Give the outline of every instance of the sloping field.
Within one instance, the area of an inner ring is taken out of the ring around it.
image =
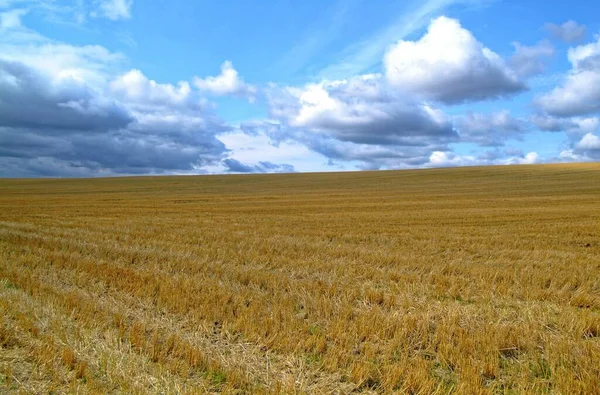
[[[600,394],[600,164],[579,164],[323,174],[121,178],[85,180],[0,180],[0,392],[69,393],[380,393],[527,393]]]

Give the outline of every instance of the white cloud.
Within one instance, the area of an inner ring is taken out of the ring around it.
[[[468,166],[499,165],[533,164],[542,162],[538,152],[530,152],[525,155],[513,156],[498,158],[477,157],[472,155],[459,155],[449,151],[435,151],[430,156],[428,161],[425,166],[428,167],[445,167]]]
[[[297,128],[302,128],[340,140],[362,144],[379,144],[424,145],[426,141],[436,138],[440,141],[450,140],[456,137],[449,118],[440,110],[427,103],[422,103],[411,98],[396,94],[385,86],[385,82],[380,75],[364,75],[346,80],[326,81],[316,84],[310,84],[302,88],[271,89],[268,96],[272,116],[284,121],[286,125]]]
[[[576,146],[577,150],[588,151],[596,151],[596,150],[600,151],[600,138],[596,135],[591,133],[587,133]]]
[[[104,17],[110,20],[114,21],[127,19],[131,18],[131,11],[133,4],[133,0],[100,0],[97,5],[96,10],[91,13],[91,17]]]
[[[545,26],[546,30],[554,37],[566,42],[571,43],[580,40],[584,38],[586,34],[586,26],[577,24],[574,20],[570,20],[560,25],[551,23],[547,23]]]
[[[552,115],[564,117],[600,113],[600,36],[598,36],[595,42],[568,49],[568,58],[572,66],[572,68],[561,85],[555,88],[551,91],[537,98],[534,102],[538,107]]]
[[[427,165],[429,167],[443,167],[466,166],[472,166],[481,164],[481,162],[474,157],[469,155],[465,156],[457,155],[451,152],[435,151],[430,155]]]
[[[600,128],[600,117],[576,117],[572,119],[577,126],[577,130],[583,133],[589,133],[598,131]]]
[[[440,17],[432,21],[426,34],[418,41],[400,41],[389,49],[384,58],[385,71],[387,79],[392,86],[449,104],[467,101],[490,99],[509,95],[527,89],[515,73],[507,67],[501,57],[482,44],[456,20],[445,17]]]
[[[189,83],[185,81],[179,82],[177,86],[170,84],[162,84],[147,78],[141,71],[136,69],[123,74],[113,80],[110,84],[110,88],[113,93],[123,100],[129,102],[160,104],[170,106],[193,105],[194,101],[191,88]]]
[[[515,48],[515,54],[510,58],[509,63],[510,67],[521,77],[529,77],[544,72],[544,63],[543,59],[554,55],[555,51],[554,46],[549,41],[545,40],[531,46],[526,46],[514,41],[512,44]]]
[[[541,158],[537,152],[530,152],[525,155],[525,157],[521,159],[519,158],[516,159],[514,164],[531,164],[540,163]]]
[[[297,142],[328,159],[330,164],[336,166],[341,162],[361,169],[398,168],[417,166],[427,162],[430,154],[435,150],[446,150],[450,142],[456,142],[458,137],[448,116],[430,104],[418,101],[411,97],[400,95],[386,86],[385,79],[380,75],[364,75],[345,80],[324,81],[318,84],[310,84],[301,88],[289,87],[280,88],[273,86],[266,90],[271,116],[280,122],[276,128],[270,128],[268,135],[276,146],[284,142]],[[244,129],[249,134],[252,130]]]
[[[459,137],[452,123],[452,119],[426,99],[435,99],[449,104],[503,96],[525,88],[514,72],[507,67],[499,56],[481,44],[455,20],[443,17],[433,20],[428,31],[419,41],[401,41],[392,47],[384,59],[386,74],[366,74],[338,80],[326,80],[301,87],[279,87],[272,85],[265,90],[271,116],[282,124],[271,136],[275,142],[288,141],[300,142],[333,161],[337,160],[355,163],[362,168],[392,168],[418,166],[429,162],[433,152],[448,152],[448,144],[459,142]],[[514,118],[506,110],[489,114],[472,113],[456,118],[460,131],[461,141],[474,143],[484,146],[502,146],[509,138],[519,139],[527,129],[525,121]],[[447,163],[468,160],[464,158],[442,158]]]
[[[568,57],[569,61],[574,69],[584,69],[588,68],[590,59],[593,59],[600,55],[600,36],[597,36],[595,42],[593,42],[575,47],[569,48],[568,53]]]
[[[52,40],[26,28],[22,28],[8,31],[0,35],[0,59],[22,63],[51,76],[55,78],[71,78],[76,80],[96,89],[102,89],[113,74],[119,71],[125,61],[125,57],[119,53],[112,52],[104,47],[96,45],[75,46]]]
[[[204,78],[194,77],[194,85],[200,90],[216,95],[230,95],[244,97],[254,100],[256,93],[256,88],[250,84],[246,84],[235,69],[230,61],[225,61],[221,66],[221,74],[217,76],[213,76]]]
[[[486,2],[481,0],[422,0],[424,1],[404,2],[406,9],[391,23],[365,38],[344,48],[341,52],[341,60],[322,69],[318,74],[319,78],[332,79],[341,79],[351,77],[370,69],[378,64],[390,43],[404,38],[427,25],[430,19],[438,15],[446,9],[453,6],[480,4]]]
[[[564,150],[560,152],[558,157],[557,159],[562,162],[575,162],[582,161],[585,159],[580,155],[577,154],[571,149],[567,150]]]

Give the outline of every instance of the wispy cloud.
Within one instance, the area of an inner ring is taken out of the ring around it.
[[[416,1],[389,25],[360,41],[350,45],[341,52],[339,61],[324,68],[318,74],[319,78],[332,79],[346,78],[369,70],[380,62],[383,54],[388,46],[404,38],[427,25],[431,19],[439,15],[452,6],[461,5],[466,6],[491,3],[491,0],[427,0],[422,2]]]
[[[9,29],[21,27],[21,17],[25,15],[28,11],[25,9],[17,9],[13,10],[4,12],[0,12],[0,31],[7,29]]]
[[[290,49],[273,67],[278,70],[284,70],[288,73],[293,74],[297,72],[307,65],[311,60],[334,41],[340,37],[347,19],[348,14],[363,0],[338,0],[332,7],[328,18],[322,18],[315,23],[315,27],[309,30],[308,32],[299,43]]]
[[[104,17],[110,20],[115,21],[120,20],[127,19],[131,18],[131,9],[133,5],[133,0],[103,0],[98,3],[98,9],[89,14],[93,17]]]

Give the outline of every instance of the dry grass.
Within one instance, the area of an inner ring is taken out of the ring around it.
[[[0,180],[0,393],[346,393],[353,392],[429,394],[531,393],[600,394],[600,164],[580,164],[358,173],[100,179],[92,180]]]

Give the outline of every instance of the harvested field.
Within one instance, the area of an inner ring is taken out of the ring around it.
[[[600,164],[569,164],[347,173],[91,179],[0,180],[0,392],[5,393],[357,393],[465,394],[516,393],[600,394]]]

